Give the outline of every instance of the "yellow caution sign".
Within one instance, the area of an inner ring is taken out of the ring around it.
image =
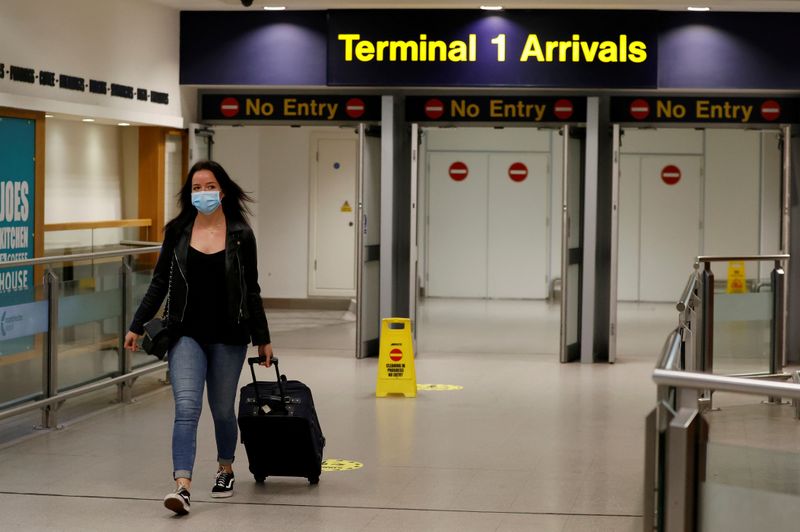
[[[386,318],[382,320],[376,391],[376,397],[385,397],[389,394],[402,394],[406,397],[416,397],[417,388],[411,332],[411,321],[407,318]]]
[[[745,263],[742,261],[730,261],[728,266],[727,287],[727,293],[746,293],[747,291],[745,267]]]
[[[345,201],[340,210],[342,211],[340,212],[352,212],[352,207],[350,206],[348,201]]]

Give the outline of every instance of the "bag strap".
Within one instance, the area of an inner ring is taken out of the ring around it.
[[[162,319],[168,320],[169,312],[170,296],[171,294],[172,280],[174,268],[174,258],[175,257],[171,258],[169,278],[168,279],[168,289],[165,306],[162,315]]]

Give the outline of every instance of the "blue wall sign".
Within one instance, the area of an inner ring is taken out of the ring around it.
[[[34,251],[35,120],[14,118],[0,116],[0,260],[7,261],[33,258]],[[3,343],[3,335],[13,328],[10,314],[2,312],[4,307],[9,307],[32,301],[34,297],[33,267],[0,268],[0,334],[0,355],[31,349],[32,338],[23,338]]]

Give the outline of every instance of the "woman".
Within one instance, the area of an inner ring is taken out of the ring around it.
[[[266,358],[262,365],[270,366],[272,354],[268,325],[262,303],[258,281],[255,237],[245,217],[249,210],[244,203],[252,201],[217,162],[201,160],[192,167],[179,196],[181,212],[165,226],[163,246],[149,287],[135,315],[125,338],[125,347],[134,351],[143,332],[143,324],[155,316],[168,292],[167,317],[168,329],[174,342],[168,353],[169,372],[175,403],[172,451],[176,490],[165,497],[164,506],[182,516],[189,511],[191,481],[196,449],[197,426],[201,410],[204,384],[208,384],[208,401],[214,422],[219,466],[211,493],[211,497],[230,497],[233,492],[234,475],[232,469],[237,438],[237,423],[234,408],[237,387],[249,340],[258,348],[258,354]]]

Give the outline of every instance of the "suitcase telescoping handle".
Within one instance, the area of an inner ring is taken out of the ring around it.
[[[249,365],[253,381],[256,401],[258,405],[262,405],[258,390],[257,381],[255,373],[254,366],[266,360],[266,357],[262,356],[257,356],[255,357],[249,357],[247,361]],[[275,368],[277,378],[277,382],[281,399],[281,403],[285,405],[287,398],[284,387],[284,384],[279,369],[279,359],[273,355],[271,363]]]

